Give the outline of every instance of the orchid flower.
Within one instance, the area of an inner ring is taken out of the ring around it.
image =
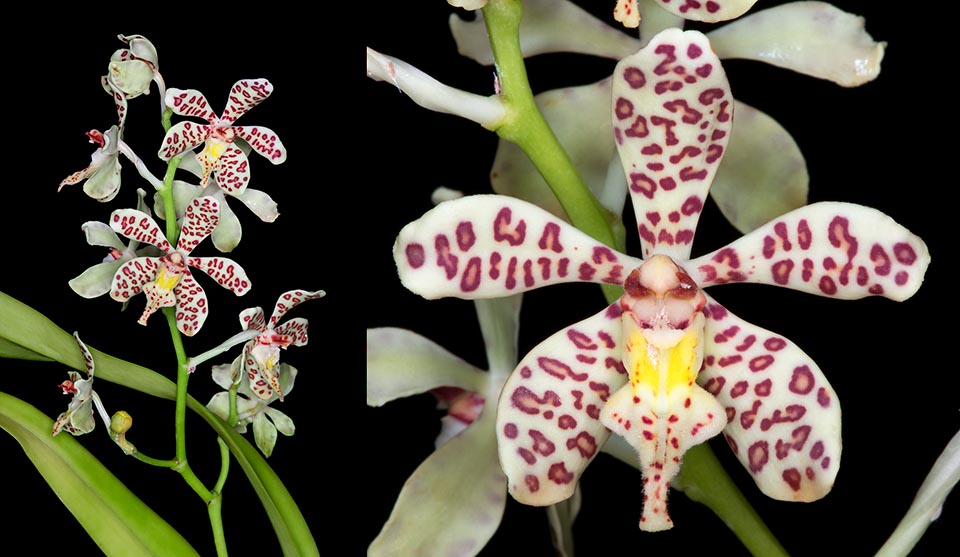
[[[201,118],[207,121],[208,125],[201,125],[191,122],[178,122],[167,131],[158,155],[161,159],[168,160],[204,143],[205,148],[195,156],[202,168],[201,187],[205,187],[211,173],[216,176],[220,185],[227,193],[242,194],[249,181],[249,171],[247,157],[236,142],[239,138],[275,165],[286,161],[286,149],[271,129],[260,126],[233,126],[239,117],[264,100],[273,92],[272,84],[264,79],[238,80],[231,89],[225,110],[219,117],[215,116],[203,94],[196,90],[168,88],[165,99],[166,104],[175,114]]]
[[[165,87],[163,79],[158,70],[158,58],[156,49],[150,41],[141,35],[118,35],[119,39],[129,47],[116,50],[111,57],[107,74],[101,77],[101,83],[105,91],[113,97],[118,113],[118,127],[123,130],[127,109],[127,100],[145,94],[149,94],[150,81],[157,82],[162,105],[165,94]]]
[[[517,339],[520,296],[476,301],[476,308],[486,347],[489,371],[482,371],[417,333],[403,329],[388,327],[367,329],[367,404],[376,407],[398,398],[431,391],[447,411],[435,451],[417,468],[406,482],[387,522],[368,550],[368,556],[395,555],[474,555],[483,548],[499,526],[506,501],[506,479],[500,469],[497,456],[495,424],[496,406],[503,384],[517,362]]]
[[[83,356],[86,368],[87,378],[83,379],[80,373],[75,371],[68,372],[69,379],[58,385],[65,395],[73,395],[66,411],[60,414],[53,426],[52,435],[56,436],[62,431],[66,431],[76,436],[91,432],[95,428],[94,405],[109,429],[111,420],[97,394],[93,389],[94,371],[94,364],[92,355],[83,342],[79,339],[78,333],[74,332],[74,337]]]
[[[292,436],[296,430],[293,421],[285,414],[269,405],[280,398],[279,393],[283,392],[289,395],[293,388],[298,369],[284,363],[277,365],[277,374],[280,387],[270,397],[264,398],[255,395],[248,385],[239,380],[240,376],[241,357],[237,357],[232,364],[213,365],[213,380],[227,391],[213,395],[206,407],[225,421],[229,419],[230,390],[235,388],[242,397],[237,397],[237,411],[238,423],[232,424],[236,431],[242,434],[246,433],[248,424],[252,424],[256,445],[267,458],[272,454],[277,438],[278,431],[286,436]]]
[[[189,267],[194,267],[209,275],[222,286],[241,296],[250,289],[250,283],[244,270],[233,260],[220,257],[191,257],[190,253],[203,239],[210,235],[218,221],[219,204],[211,196],[193,200],[185,212],[183,224],[176,249],[171,246],[154,220],[146,213],[132,209],[117,210],[112,213],[110,225],[113,230],[129,238],[156,246],[166,255],[160,257],[138,257],[124,263],[114,275],[110,291],[111,299],[124,302],[143,291],[147,298],[147,303],[138,323],[145,325],[148,317],[161,307],[177,306],[176,317],[177,328],[185,335],[192,336],[201,328],[207,316],[207,300],[204,290],[193,278]]]
[[[886,44],[875,42],[865,31],[863,19],[821,2],[793,2],[758,12],[707,33],[719,58],[744,58],[762,61],[849,87],[865,83],[877,77]],[[710,193],[724,214],[743,234],[806,202],[809,180],[803,155],[789,133],[770,116],[737,100],[738,123]],[[616,159],[612,131],[608,119],[595,116],[608,110],[611,80],[606,79],[594,84],[548,91],[536,96],[541,111],[599,201],[616,216],[622,213],[626,185]],[[571,52],[618,59],[636,52],[660,29],[683,26],[684,19],[666,13],[658,0],[645,0],[640,3],[645,16],[639,40],[599,20],[569,1],[533,0],[524,3],[524,17],[521,27],[521,46],[526,57],[555,52]],[[490,178],[495,192],[525,199],[564,217],[559,203],[527,156],[512,142],[500,140]],[[484,65],[494,63],[482,18],[467,22],[451,15],[450,26],[460,53]]]
[[[90,142],[98,146],[91,157],[91,163],[85,168],[66,177],[59,185],[58,191],[62,190],[64,186],[86,181],[83,187],[84,192],[92,198],[102,202],[109,202],[117,195],[120,185],[119,139],[119,129],[116,125],[108,129],[106,133],[102,133],[97,130],[91,130],[86,134]]]
[[[667,29],[652,39],[647,47],[618,63],[613,79],[613,129],[636,218],[643,259],[613,251],[533,204],[494,194],[444,202],[401,230],[393,249],[401,280],[408,289],[427,298],[450,296],[470,299],[505,296],[556,283],[577,281],[623,285],[625,292],[618,302],[546,339],[523,358],[506,384],[498,406],[497,429],[500,459],[512,496],[527,504],[548,505],[572,496],[580,475],[613,431],[638,450],[645,500],[640,526],[644,531],[671,528],[665,502],[670,480],[678,473],[684,450],[721,432],[763,492],[780,500],[816,501],[831,489],[840,459],[840,411],[836,396],[817,365],[788,339],[742,320],[701,290],[731,281],[771,284],[844,300],[876,295],[903,301],[918,290],[930,259],[921,239],[876,210],[854,204],[827,202],[805,206],[773,220],[721,249],[690,260],[690,248],[704,201],[728,144],[734,107],[724,70],[703,33]]]

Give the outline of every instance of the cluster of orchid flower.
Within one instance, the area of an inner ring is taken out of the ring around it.
[[[157,50],[143,35],[120,36],[126,47],[115,52],[100,83],[115,103],[118,121],[104,132],[93,129],[86,134],[96,148],[88,166],[62,180],[60,190],[79,183],[88,196],[105,204],[117,198],[121,184],[121,161],[123,157],[155,191],[152,200],[139,188],[136,208],[114,209],[107,223],[91,221],[82,225],[88,244],[109,249],[106,258],[68,283],[78,295],[91,299],[106,294],[127,306],[141,292],[146,302],[137,322],[144,326],[157,311],[167,319],[178,360],[177,419],[177,457],[166,462],[143,455],[125,438],[133,420],[125,411],[110,415],[93,387],[96,355],[74,333],[74,338],[86,365],[86,376],[74,370],[59,387],[72,398],[66,411],[53,423],[53,436],[66,431],[76,436],[93,431],[99,413],[113,439],[124,451],[148,463],[170,467],[185,475],[193,474],[186,465],[183,432],[187,379],[202,363],[241,344],[242,348],[232,363],[213,366],[213,380],[225,390],[214,396],[205,407],[241,434],[252,424],[255,443],[266,457],[274,450],[278,432],[288,436],[294,434],[293,420],[270,405],[290,395],[298,370],[280,360],[283,349],[307,344],[308,322],[303,318],[281,319],[301,303],[324,296],[324,291],[291,290],[279,295],[269,319],[259,306],[240,312],[241,331],[208,351],[187,359],[180,335],[195,336],[205,324],[210,310],[202,280],[195,280],[193,270],[199,270],[239,297],[251,290],[251,280],[240,264],[222,255],[198,256],[193,254],[208,236],[219,252],[231,252],[241,240],[241,223],[226,201],[231,197],[240,201],[266,223],[278,217],[277,205],[267,194],[249,187],[251,170],[248,156],[252,150],[276,165],[285,161],[288,153],[274,131],[267,127],[234,125],[241,116],[271,95],[274,86],[265,79],[240,79],[231,87],[224,111],[218,116],[198,90],[168,88],[159,70]],[[166,171],[158,178],[123,139],[131,100],[150,93],[151,84],[156,84],[161,102],[159,116],[165,132],[157,154]],[[227,462],[223,462],[217,486],[211,490],[191,484],[210,506],[226,480]],[[224,552],[222,524],[212,524],[219,554]],[[186,170],[199,180],[196,184],[174,178],[177,168]],[[200,119],[202,123],[187,119],[171,124],[171,115]],[[221,441],[223,459],[230,458],[225,444]],[[165,222],[165,229],[151,215],[152,211]]]
[[[478,11],[470,22],[453,15],[449,23],[460,53],[498,70],[494,95],[483,96],[448,87],[405,62],[367,48],[367,76],[393,84],[421,106],[471,119],[501,136],[491,176],[496,195],[442,196],[435,208],[401,229],[393,249],[402,285],[426,299],[454,297],[476,301],[490,371],[480,370],[415,332],[389,327],[367,330],[367,404],[375,406],[416,393],[432,392],[447,412],[436,450],[407,481],[385,526],[369,547],[369,555],[475,555],[498,529],[508,492],[519,502],[548,508],[558,551],[570,551],[559,520],[572,520],[578,482],[587,465],[603,450],[629,461],[642,472],[635,485],[643,492],[642,531],[671,529],[665,499],[690,449],[721,433],[764,494],[783,501],[816,501],[831,491],[841,460],[840,411],[838,398],[816,363],[789,339],[740,319],[705,292],[706,287],[741,282],[768,284],[840,299],[882,296],[901,302],[918,291],[930,259],[925,242],[887,216],[869,207],[837,202],[806,204],[807,180],[804,159],[789,134],[769,116],[734,99],[720,59],[753,58],[850,87],[876,78],[885,47],[864,32],[863,19],[821,2],[793,2],[755,13],[706,33],[681,30],[685,20],[719,23],[746,14],[755,1],[620,0],[614,18],[641,31],[639,38],[603,23],[569,1],[449,1],[451,5]],[[604,284],[610,305],[547,338],[520,359],[517,352],[520,294],[543,286],[574,281]],[[611,77],[595,84],[541,93],[533,107],[524,75],[512,71],[521,50],[524,57],[550,52],[575,52],[620,60]],[[691,245],[708,193],[744,237],[705,255],[691,258]],[[643,257],[627,256],[615,232],[627,196],[631,199]],[[537,134],[541,114],[570,159],[550,158],[577,169],[582,179],[565,177],[545,161],[551,138]]]

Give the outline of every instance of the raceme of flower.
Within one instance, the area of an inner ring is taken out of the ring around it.
[[[452,354],[432,341],[412,331],[390,327],[367,329],[367,405],[380,406],[395,399],[431,391],[447,410],[434,452],[421,463],[405,483],[387,522],[368,550],[369,557],[392,555],[474,555],[484,546],[499,526],[506,502],[506,479],[500,469],[497,455],[495,423],[496,405],[504,382],[517,362],[517,338],[520,296],[475,301],[486,348],[489,371],[483,371]]]
[[[292,436],[295,432],[293,421],[284,413],[269,405],[279,399],[278,393],[283,392],[289,395],[294,385],[297,369],[285,363],[277,365],[280,389],[266,399],[255,396],[246,383],[240,382],[240,356],[233,363],[213,366],[213,380],[227,391],[215,394],[207,404],[207,408],[225,421],[229,419],[229,390],[235,385],[239,383],[238,387],[237,410],[238,423],[233,428],[241,434],[246,433],[248,423],[252,424],[256,444],[263,454],[268,457],[272,454],[277,438],[278,431],[286,436]]]
[[[646,48],[618,63],[613,82],[614,132],[635,212],[644,259],[636,259],[601,244],[547,212],[522,200],[494,195],[473,196],[441,204],[401,230],[394,249],[402,284],[424,297],[486,298],[513,294],[554,283],[580,281],[622,285],[627,290],[621,299],[596,315],[554,334],[524,357],[505,386],[498,410],[499,455],[513,497],[528,504],[548,505],[572,496],[579,476],[614,430],[639,450],[645,499],[641,528],[654,531],[672,526],[665,507],[667,488],[687,447],[701,442],[720,430],[763,492],[779,500],[817,500],[831,489],[840,460],[840,410],[835,394],[814,362],[789,340],[741,320],[700,290],[728,282],[760,282],[848,300],[875,294],[902,301],[918,290],[930,258],[923,241],[875,209],[844,203],[817,203],[792,211],[712,253],[690,260],[690,247],[704,200],[726,147],[732,122],[733,104],[724,72],[705,35],[671,28],[654,37]]]
[[[138,322],[144,326],[149,316],[161,307],[177,306],[176,315],[177,328],[185,335],[192,336],[201,328],[207,316],[207,301],[205,292],[193,278],[189,267],[194,267],[211,276],[219,284],[240,296],[250,290],[250,283],[244,270],[233,260],[220,257],[190,257],[192,250],[211,233],[218,221],[219,204],[211,196],[193,200],[185,212],[182,227],[176,249],[171,246],[154,220],[146,213],[133,209],[116,210],[112,213],[110,225],[113,230],[129,238],[158,247],[165,255],[161,257],[138,257],[123,264],[115,274],[110,291],[111,299],[124,302],[142,291],[147,297],[146,306]]]
[[[94,377],[94,364],[92,355],[75,331],[74,337],[83,356],[86,368],[87,378],[82,380],[80,373],[75,371],[68,371],[68,379],[59,385],[64,394],[73,395],[66,411],[61,413],[55,422],[51,434],[55,436],[65,430],[75,436],[91,432],[95,427],[94,404],[108,428],[110,424],[110,418],[103,406],[96,392],[92,389]]]
[[[215,116],[203,94],[196,90],[171,88],[166,91],[165,103],[175,114],[201,118],[207,121],[208,125],[201,125],[191,122],[178,122],[167,131],[159,155],[161,159],[168,160],[204,143],[204,148],[196,157],[202,168],[201,186],[206,186],[208,176],[212,173],[216,176],[221,188],[229,194],[241,194],[249,182],[248,159],[236,142],[240,138],[275,165],[286,161],[286,149],[271,129],[260,126],[233,126],[234,122],[246,112],[267,98],[273,91],[272,83],[264,79],[247,79],[236,82],[231,89],[226,107],[220,117]]]
[[[285,394],[279,375],[280,350],[291,346],[302,346],[307,344],[308,321],[304,318],[294,318],[280,325],[280,318],[298,305],[306,301],[323,297],[326,293],[322,290],[311,292],[300,290],[292,290],[282,294],[278,299],[269,320],[266,319],[263,310],[259,307],[245,309],[240,315],[240,321],[244,331],[258,331],[259,335],[244,345],[241,364],[242,372],[248,377],[250,390],[261,399],[267,400],[275,396],[282,402]]]

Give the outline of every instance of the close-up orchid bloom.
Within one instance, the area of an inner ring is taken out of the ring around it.
[[[217,223],[219,206],[214,198],[206,197],[193,200],[185,212],[182,229],[175,250],[166,239],[156,222],[147,214],[133,209],[121,209],[113,212],[110,221],[111,228],[123,236],[158,247],[165,255],[161,257],[138,257],[124,263],[114,275],[110,291],[111,299],[124,302],[143,291],[147,298],[147,304],[138,322],[144,326],[149,316],[162,307],[177,306],[176,317],[177,328],[185,335],[192,336],[201,328],[208,314],[207,299],[204,290],[192,277],[190,266],[199,269],[213,278],[218,284],[240,296],[250,290],[250,282],[244,270],[235,261],[221,257],[193,257],[189,254],[205,238],[210,235]]]
[[[638,449],[645,499],[641,529],[656,530],[672,527],[665,506],[667,489],[686,449],[721,431],[763,492],[777,499],[810,501],[824,496],[832,487],[840,459],[840,416],[837,398],[816,364],[789,340],[743,321],[701,291],[706,287],[731,282],[771,284],[844,300],[879,295],[902,301],[919,289],[929,258],[924,242],[874,209],[846,203],[818,203],[797,209],[706,255],[690,259],[690,248],[708,190],[726,149],[735,110],[723,69],[704,34],[671,29],[658,34],[642,51],[619,62],[613,78],[613,128],[635,213],[643,258],[637,259],[609,248],[534,205],[504,196],[474,196],[443,203],[403,229],[395,244],[395,259],[404,286],[423,297],[487,298],[508,295],[559,282],[584,281],[623,286],[626,291],[617,303],[545,340],[522,359],[504,388],[498,411],[499,456],[513,496],[523,502],[544,506],[571,497],[580,475],[613,430]]]
[[[239,80],[232,86],[224,112],[218,118],[202,93],[196,90],[169,88],[166,93],[165,103],[175,114],[205,119],[209,124],[200,125],[187,121],[177,123],[166,132],[159,155],[162,160],[169,160],[204,143],[204,149],[195,155],[202,168],[200,187],[205,187],[209,176],[213,174],[224,191],[231,194],[242,194],[250,179],[248,159],[237,141],[241,140],[272,163],[279,164],[286,160],[286,149],[272,130],[262,126],[233,126],[237,119],[269,96],[273,90],[272,84],[264,79]]]
[[[95,368],[92,354],[86,346],[80,339],[78,333],[74,332],[73,336],[83,357],[85,365],[86,378],[82,378],[81,374],[76,371],[68,371],[68,379],[58,385],[62,390],[64,395],[71,395],[71,400],[66,411],[60,414],[54,423],[52,435],[56,436],[62,431],[66,431],[76,436],[88,433],[94,430],[96,423],[94,412],[94,407],[109,429],[110,419],[97,393],[93,390],[94,372]]]

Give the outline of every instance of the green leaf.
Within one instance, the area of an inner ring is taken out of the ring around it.
[[[45,480],[107,556],[122,556],[199,555],[184,538],[145,504],[78,442],[70,435],[52,436],[53,420],[25,402],[0,392],[0,426],[17,440]]]
[[[0,338],[0,357],[7,358],[27,360],[38,361],[51,361],[51,359],[11,342],[3,338]]]
[[[319,550],[302,514],[281,480],[250,443],[192,397],[188,397],[187,406],[201,416],[225,442],[241,467],[258,496],[274,528],[285,557],[314,556],[319,555]],[[74,369],[84,369],[84,363],[73,336],[65,332],[39,312],[0,291],[0,337],[45,357],[52,359]],[[176,387],[173,382],[156,372],[108,355],[88,346],[95,360],[97,381],[105,380],[161,398],[175,400]]]

